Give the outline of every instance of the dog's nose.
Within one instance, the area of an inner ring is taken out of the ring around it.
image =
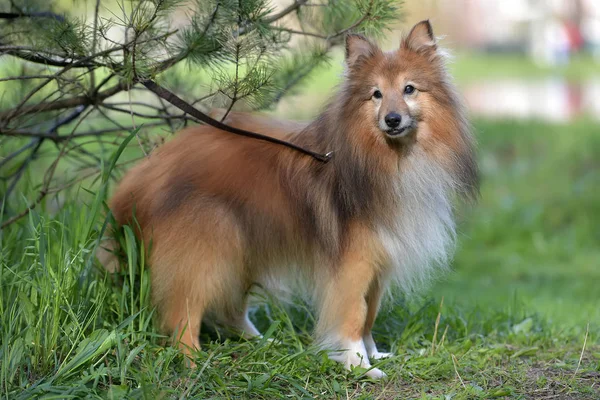
[[[386,125],[390,128],[396,128],[400,125],[401,119],[401,115],[400,115],[396,113],[389,113],[389,114],[385,116],[385,121]]]

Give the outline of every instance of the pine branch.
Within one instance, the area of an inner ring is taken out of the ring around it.
[[[0,136],[28,138],[40,138],[50,140],[54,142],[61,142],[67,140],[74,140],[86,137],[98,137],[113,134],[117,134],[135,129],[135,126],[122,126],[122,125],[115,128],[111,128],[87,131],[70,135],[57,135],[53,133],[25,131],[26,130],[0,130]],[[0,162],[0,168],[27,149],[33,146],[29,143],[3,159]],[[152,122],[150,123],[144,123],[144,128],[153,127],[158,127],[165,124],[162,122]]]
[[[102,92],[97,93],[95,96],[89,96],[85,95],[66,99],[59,101],[54,101],[44,102],[33,105],[21,107],[20,109],[13,109],[6,111],[0,113],[0,122],[5,122],[5,119],[8,119],[27,114],[71,108],[83,105],[90,105],[97,104],[114,95],[127,89],[127,84],[123,80],[121,82]]]
[[[34,54],[26,51],[18,50],[7,50],[2,53],[9,55],[31,62],[45,65],[59,67],[84,68],[88,68],[97,66],[97,64],[93,62],[81,62],[74,66],[73,61],[67,58],[53,59],[37,53]]]
[[[298,10],[309,1],[307,0],[295,0],[294,3],[289,6],[280,12],[271,16],[272,17],[266,18],[265,18],[264,22],[268,24],[271,24],[276,22],[283,18],[289,14]]]
[[[8,199],[25,171],[35,159],[40,148],[44,141],[44,137],[39,137],[32,139],[32,150],[28,157],[23,161],[18,169],[13,175],[13,179],[4,195],[4,200]],[[66,117],[56,122],[46,133],[48,135],[55,135],[58,129],[58,128],[71,122],[78,118],[85,110],[87,106],[78,107]],[[29,207],[19,218],[26,215],[30,209]],[[4,228],[5,224],[1,224],[1,228]],[[5,208],[3,204],[0,208],[1,209]],[[43,198],[43,195],[40,200]]]
[[[50,18],[62,22],[66,21],[65,20],[64,16],[60,15],[50,12],[44,12],[22,13],[12,13],[0,12],[0,19],[12,20],[20,18]]]

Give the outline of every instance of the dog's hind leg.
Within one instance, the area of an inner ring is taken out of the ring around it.
[[[248,315],[248,307],[247,301],[243,311],[236,315],[229,318],[226,324],[243,338],[248,339],[258,337],[262,337],[261,333],[258,330],[249,318]]]
[[[158,308],[164,330],[173,335],[177,344],[187,356],[200,347],[199,336],[202,318],[210,311],[227,309],[232,300],[241,295],[237,290],[243,287],[243,268],[240,237],[236,226],[228,214],[206,207],[203,213],[197,212],[194,218],[185,217],[180,219],[173,218],[154,228],[151,264],[153,299]]]
[[[247,287],[249,282],[238,275],[237,279],[230,279],[229,284],[232,288],[230,295],[225,302],[220,303],[220,308],[212,309],[212,321],[215,325],[224,329],[226,333],[241,336],[242,338],[249,339],[262,336],[249,318],[249,303],[250,291]]]
[[[191,358],[194,351],[200,349],[199,337],[202,318],[213,294],[210,289],[205,291],[206,287],[194,272],[197,268],[188,257],[175,257],[171,254],[161,252],[158,247],[153,255],[151,269],[153,293],[153,300],[158,308],[162,330],[171,335],[174,345],[180,348],[185,355]]]
[[[168,300],[160,306],[162,323],[164,329],[172,334],[174,342],[183,352],[186,356],[191,356],[194,351],[200,348],[199,336],[202,317],[205,308],[202,299],[195,298],[187,296],[181,293]]]

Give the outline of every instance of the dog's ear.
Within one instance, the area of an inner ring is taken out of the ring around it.
[[[432,27],[429,20],[425,20],[418,23],[413,27],[408,35],[403,42],[403,46],[411,49],[416,51],[423,50],[435,50],[436,46],[436,41],[434,36]]]
[[[354,67],[360,59],[365,59],[375,54],[378,48],[367,39],[363,36],[358,34],[348,34],[346,37],[346,62],[349,67]]]

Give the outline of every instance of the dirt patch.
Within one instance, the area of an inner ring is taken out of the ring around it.
[[[587,370],[581,370],[574,376],[574,371],[550,365],[533,365],[527,372],[527,381],[523,386],[523,394],[530,399],[539,399],[592,400],[596,400],[600,399],[600,372]]]

